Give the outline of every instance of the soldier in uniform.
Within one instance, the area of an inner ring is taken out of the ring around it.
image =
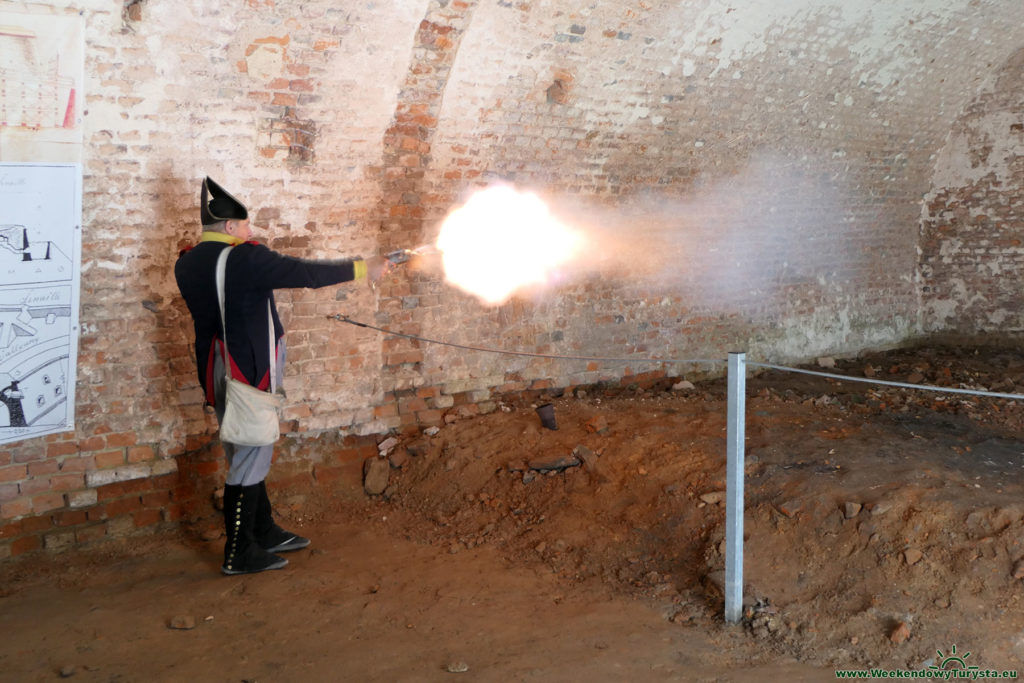
[[[224,339],[215,280],[216,263],[222,249],[233,248],[226,265],[225,292],[226,325],[232,377],[264,390],[270,386],[270,335],[267,328],[272,323],[277,363],[277,385],[281,384],[286,353],[283,328],[274,303],[273,290],[285,288],[318,288],[354,280],[377,279],[389,268],[389,262],[381,257],[345,260],[306,260],[285,256],[251,240],[247,207],[208,177],[202,182],[200,216],[203,231],[197,245],[182,252],[175,266],[176,282],[194,321],[196,358],[199,378],[207,403],[214,406],[219,421],[223,418],[225,370],[221,345]],[[308,547],[310,540],[282,529],[274,521],[265,483],[272,459],[273,445],[254,447],[223,443],[229,466],[224,489],[224,510],[226,538],[223,574],[234,575],[284,568],[288,561],[276,554]],[[271,312],[268,323],[267,301]]]

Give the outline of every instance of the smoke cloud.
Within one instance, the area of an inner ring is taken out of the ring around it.
[[[530,280],[507,287],[510,295],[543,297],[562,287],[596,279],[619,282],[652,295],[679,295],[722,309],[752,301],[763,304],[776,297],[786,297],[796,288],[841,286],[862,264],[864,257],[849,234],[850,220],[844,217],[842,196],[827,176],[806,170],[814,166],[761,158],[730,176],[695,182],[682,196],[651,192],[617,199],[614,207],[535,192],[546,204],[556,224],[535,227],[508,217],[514,206],[505,204],[489,215],[477,213],[467,225],[465,209],[476,203],[476,195],[451,214],[463,218],[449,222],[461,226],[442,233],[438,243],[449,262],[454,245],[471,245],[465,257],[483,268],[484,285],[475,288],[454,281],[452,263],[447,263],[449,281],[475,294],[487,305],[501,304],[490,291],[493,279],[520,271],[532,273]],[[525,203],[534,202],[534,193],[504,188],[494,194],[505,197],[521,192]],[[573,242],[571,253],[548,254],[555,244]],[[574,233],[575,240],[550,239],[564,227]],[[454,230],[461,230],[463,236],[452,240]]]
[[[849,235],[850,222],[844,216],[840,191],[824,176],[808,173],[798,166],[765,159],[753,163],[731,176],[698,183],[684,196],[648,195],[631,197],[614,207],[593,207],[553,199],[554,213],[583,233],[584,250],[557,279],[565,282],[596,275],[633,281],[655,294],[689,294],[724,304],[752,297],[761,301],[781,294],[785,289],[810,284],[822,287],[845,280],[860,267],[864,258]]]

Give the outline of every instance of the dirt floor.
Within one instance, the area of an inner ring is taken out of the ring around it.
[[[501,404],[487,415],[459,418],[430,433],[383,444],[391,467],[383,496],[354,491],[293,491],[270,487],[285,524],[314,539],[311,549],[290,554],[287,569],[228,578],[218,575],[222,540],[179,535],[131,540],[52,558],[9,562],[0,569],[0,676],[3,680],[162,681],[832,681],[841,669],[1024,674],[1024,402],[869,385],[772,371],[752,374],[748,387],[746,435],[745,608],[740,625],[723,621],[726,407],[724,381],[593,388]],[[918,384],[1024,393],[1024,351],[930,347],[863,355],[813,369]],[[558,430],[545,429],[533,408],[546,401],[553,403]]]

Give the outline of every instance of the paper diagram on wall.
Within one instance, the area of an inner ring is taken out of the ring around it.
[[[80,162],[82,145],[82,90],[84,57],[82,17],[78,15],[31,14],[0,12],[0,161],[43,162]]]
[[[81,172],[78,164],[0,164],[0,443],[8,442],[73,429],[76,367],[77,362],[79,281],[81,237]]]

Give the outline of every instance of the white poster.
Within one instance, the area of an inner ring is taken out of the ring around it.
[[[81,170],[78,164],[0,164],[0,444],[73,429],[79,315],[81,232]]]

